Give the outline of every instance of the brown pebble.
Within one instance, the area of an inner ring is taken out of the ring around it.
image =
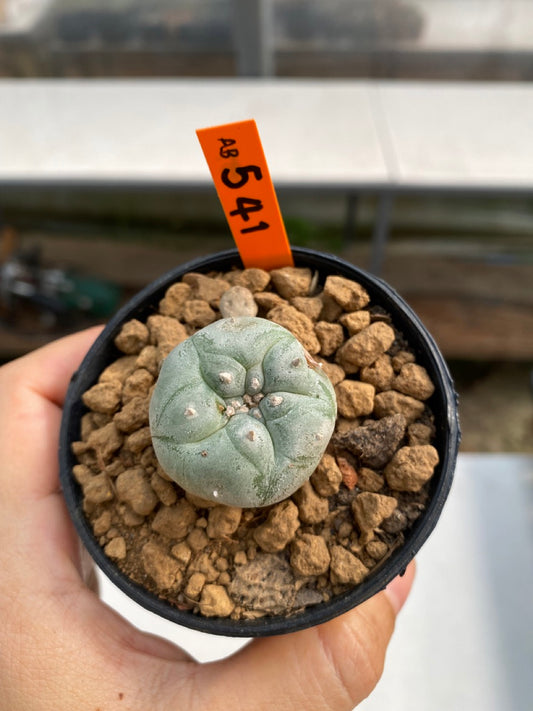
[[[105,473],[103,473],[93,477],[87,481],[83,487],[84,496],[87,501],[93,504],[101,504],[110,501],[114,498],[113,491],[109,479]]]
[[[354,529],[352,524],[347,521],[343,521],[339,526],[337,533],[338,539],[347,539],[352,533]]]
[[[172,555],[185,567],[189,564],[192,556],[192,552],[190,548],[185,541],[182,541],[172,546],[171,551]]]
[[[341,366],[337,364],[329,362],[318,356],[314,356],[319,363],[323,371],[327,376],[332,384],[334,386],[341,382],[345,377],[345,373]]]
[[[133,511],[143,516],[150,514],[154,509],[158,502],[158,498],[149,483],[142,468],[134,468],[126,470],[119,475],[116,480],[116,485],[117,495],[120,501],[127,503]]]
[[[71,448],[72,452],[76,457],[79,463],[83,464],[89,467],[97,462],[96,461],[95,457],[89,450],[89,446],[87,442],[77,441],[71,442]]]
[[[203,328],[216,320],[216,314],[207,301],[196,299],[185,302],[183,309],[183,319],[186,323],[195,328]]]
[[[311,482],[316,491],[323,497],[328,497],[337,493],[339,489],[342,479],[342,475],[334,458],[330,453],[325,453],[311,477]]]
[[[365,578],[369,571],[367,567],[353,554],[342,546],[336,545],[331,548],[330,578],[333,584],[346,585],[344,584],[357,585]]]
[[[371,414],[374,408],[374,401],[375,389],[373,385],[366,383],[348,379],[345,379],[335,387],[338,411],[341,416],[348,418],[354,418],[359,416]]]
[[[191,503],[194,506],[198,509],[208,509],[212,508],[218,505],[214,502],[206,499],[204,499],[189,492],[185,492],[185,496]],[[161,470],[160,474],[163,475],[163,471]]]
[[[222,571],[224,572],[221,572],[217,579],[217,583],[224,586],[229,586],[232,580],[231,575],[226,571]]]
[[[336,436],[345,434],[351,431],[360,426],[362,421],[361,417],[351,418],[345,418],[339,415],[337,418],[335,430]]]
[[[174,318],[157,314],[153,314],[147,318],[147,323],[150,333],[151,344],[157,346],[160,354],[164,357],[176,346],[188,337],[187,331],[183,324]]]
[[[333,323],[339,319],[343,311],[343,308],[334,298],[323,292],[320,295],[322,303],[322,309],[319,316],[319,319],[325,321]]]
[[[93,525],[93,530],[95,535],[99,537],[105,534],[110,529],[111,525],[111,513],[108,508],[101,513],[99,517],[94,520]]]
[[[246,554],[244,551],[237,551],[234,556],[234,564],[237,565],[246,565],[248,561]]]
[[[320,343],[314,331],[313,323],[309,318],[292,306],[283,304],[272,308],[267,315],[268,319],[282,326],[291,332],[300,342],[307,351],[311,354],[317,354],[320,350]]]
[[[129,356],[124,356],[117,359],[103,370],[99,377],[99,382],[117,381],[123,383],[130,374],[135,370],[137,358],[134,354]]]
[[[228,570],[229,566],[228,560],[225,558],[217,558],[216,562],[215,560],[215,568],[221,572],[224,572]]]
[[[324,293],[332,298],[346,311],[355,311],[363,308],[369,303],[370,299],[367,291],[361,285],[354,281],[341,276],[329,275],[326,279],[324,286]]]
[[[384,477],[368,467],[361,467],[358,471],[358,487],[363,491],[368,491],[376,493],[382,490],[385,484]]]
[[[299,575],[306,576],[320,575],[326,573],[329,567],[330,559],[330,555],[326,544],[324,540],[321,536],[309,534],[302,534],[291,543],[290,564]]]
[[[142,368],[148,371],[152,376],[157,377],[159,370],[159,360],[157,347],[153,345],[147,345],[140,353],[135,364],[137,368]]]
[[[372,540],[365,546],[365,550],[368,555],[376,561],[381,560],[385,556],[388,551],[388,547],[386,543],[382,541],[376,540]]]
[[[348,373],[354,373],[360,368],[368,366],[372,363],[392,345],[395,337],[394,331],[388,324],[381,322],[374,322],[364,329],[348,339],[339,349],[336,356],[337,361],[344,369]]]
[[[399,372],[405,363],[411,363],[415,362],[415,357],[413,353],[403,350],[401,350],[392,357],[392,365],[395,372]]]
[[[359,375],[361,381],[372,384],[378,391],[391,390],[395,375],[389,354],[382,354],[372,364],[361,369]]]
[[[167,506],[171,506],[176,503],[177,497],[177,492],[175,486],[170,482],[162,477],[155,471],[151,476],[150,483],[152,488],[161,502]]]
[[[127,505],[125,505],[121,512],[122,519],[125,525],[129,527],[135,528],[143,524],[145,519],[143,515],[139,514],[132,509]]]
[[[216,307],[221,297],[225,291],[229,289],[229,285],[227,281],[219,278],[214,278],[200,273],[190,272],[183,276],[182,281],[191,287],[192,291],[192,298],[189,302],[194,300],[205,301],[209,306]]]
[[[82,397],[83,403],[90,409],[96,412],[107,414],[113,414],[118,408],[121,402],[122,386],[118,380],[113,380],[96,384],[84,393]]]
[[[86,412],[81,418],[81,425],[80,429],[82,441],[87,441],[88,437],[93,430],[97,428],[92,412]]]
[[[126,403],[120,411],[115,414],[113,421],[117,428],[122,432],[127,433],[131,433],[148,424],[149,399],[146,397],[134,397]]]
[[[72,472],[74,477],[79,484],[83,486],[91,479],[94,475],[92,471],[88,466],[81,464],[77,464],[73,466]]]
[[[402,367],[400,372],[395,379],[393,384],[393,388],[402,393],[423,401],[431,397],[435,389],[433,384],[425,368],[415,363],[405,363]]]
[[[200,528],[195,527],[188,535],[186,539],[187,543],[193,552],[197,552],[204,549],[208,544],[209,540],[204,530]]]
[[[309,268],[287,267],[271,270],[270,274],[272,283],[279,294],[286,299],[291,299],[298,296],[307,296],[311,285],[312,273]]]
[[[189,566],[188,571],[189,573],[200,572],[206,576],[206,581],[210,583],[216,581],[219,575],[219,572],[215,566],[212,559],[212,554],[208,551],[204,550],[195,554],[193,559]]]
[[[267,521],[256,528],[254,532],[254,539],[263,550],[269,553],[274,553],[283,550],[293,538],[300,525],[297,506],[291,500],[286,500],[273,506],[268,515]]]
[[[132,319],[124,324],[119,333],[114,340],[116,347],[124,353],[130,355],[138,354],[148,343],[149,337],[149,332],[147,326],[136,319]]]
[[[196,511],[186,499],[182,499],[173,506],[162,506],[157,512],[152,523],[152,529],[167,538],[174,539],[179,539],[184,538],[192,529],[196,520]]]
[[[408,423],[413,422],[423,414],[425,407],[424,403],[410,396],[398,392],[394,390],[390,390],[376,394],[374,401],[374,413],[380,418],[397,414],[402,414]]]
[[[126,544],[124,538],[120,536],[114,538],[105,546],[104,551],[108,557],[120,560],[124,559],[126,556]]]
[[[150,390],[154,383],[154,376],[146,369],[142,368],[138,368],[128,377],[124,383],[122,394],[122,401],[125,403],[135,397],[148,397]]]
[[[301,296],[291,298],[290,303],[291,305],[304,314],[312,321],[317,321],[319,317],[323,307],[322,299],[318,296],[311,297]]]
[[[150,576],[161,589],[165,590],[176,587],[180,584],[183,576],[177,560],[167,554],[159,545],[152,541],[148,541],[143,547],[141,553],[142,561],[145,572]]]
[[[116,459],[108,464],[105,469],[106,473],[111,477],[116,478],[124,469],[120,461],[121,460]]]
[[[419,445],[411,447],[402,447],[394,456],[385,469],[385,475],[387,482],[391,488],[400,491],[418,492],[432,476],[435,468],[439,461],[438,451],[431,445]]]
[[[112,419],[110,415],[102,413],[93,412],[92,415],[94,423],[94,429],[101,428],[110,423]]]
[[[193,573],[190,577],[188,581],[184,591],[186,596],[194,600],[198,599],[206,582],[206,578],[204,574],[200,573]]]
[[[261,292],[254,294],[254,298],[259,308],[264,312],[268,312],[275,307],[283,304],[287,305],[287,301],[277,294],[273,292]]]
[[[329,513],[329,504],[327,499],[320,496],[314,489],[310,481],[306,481],[293,495],[293,499],[296,503],[298,507],[299,518],[304,523],[314,524],[323,521]]]
[[[352,508],[355,520],[361,531],[364,532],[370,531],[378,527],[384,519],[388,518],[393,513],[397,506],[397,500],[392,497],[370,492],[361,492],[355,499],[352,504]]]
[[[145,426],[133,432],[126,438],[125,445],[127,449],[134,453],[139,453],[152,444],[151,431],[149,426]]]
[[[232,535],[237,529],[241,520],[242,508],[217,505],[209,511],[207,526],[207,535],[211,538],[218,538]]]
[[[184,303],[190,297],[192,289],[188,284],[182,282],[178,282],[169,287],[160,303],[159,308],[161,315],[170,316],[179,319],[182,317]]]
[[[347,329],[350,336],[354,335],[365,328],[370,325],[370,312],[365,310],[359,310],[348,313],[342,315],[339,320],[342,325]]]
[[[231,284],[245,287],[255,294],[257,292],[263,292],[270,282],[271,278],[269,272],[259,268],[248,268],[248,269],[232,271],[225,275],[226,280]]]
[[[342,326],[337,323],[331,323],[324,321],[320,321],[315,324],[315,332],[320,343],[320,354],[324,356],[330,356],[341,346],[344,340],[344,334]]]
[[[411,423],[408,428],[409,446],[430,444],[433,434],[433,430],[430,426],[420,423]]]
[[[158,468],[158,464],[153,446],[147,446],[141,453],[139,459],[140,463],[144,468],[146,473],[150,475],[155,471],[159,471]]]
[[[201,614],[207,617],[228,617],[233,611],[235,606],[229,597],[224,586],[213,584],[208,584],[203,587],[199,606]]]

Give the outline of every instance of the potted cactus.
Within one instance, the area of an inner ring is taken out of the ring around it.
[[[149,609],[169,619],[203,631],[234,636],[254,636],[284,633],[323,622],[364,601],[402,572],[433,529],[450,488],[459,440],[456,402],[451,379],[437,347],[412,310],[382,281],[329,254],[294,248],[296,275],[307,274],[303,285],[282,285],[266,274],[255,274],[262,285],[252,287],[235,250],[194,261],[170,272],[132,299],[108,324],[73,379],[65,402],[60,445],[61,481],[67,504],[80,536],[97,563],[120,588]],[[226,311],[227,298],[246,283],[251,308]],[[197,285],[204,280],[209,288],[205,299],[198,299]],[[295,317],[294,329],[286,315]]]
[[[313,365],[299,341],[286,329],[265,319],[243,316],[218,320],[202,329],[177,346],[164,361],[150,403],[150,428],[156,456],[165,472],[185,490],[201,498],[229,506],[249,508],[274,504],[293,494],[311,475],[319,463],[333,432],[336,415],[336,400],[333,386],[318,364]]]

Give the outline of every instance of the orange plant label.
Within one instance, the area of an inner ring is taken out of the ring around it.
[[[209,167],[217,192],[244,266],[248,268],[254,267],[266,270],[293,265],[293,258],[279,206],[255,121],[254,119],[197,130],[196,132]]]

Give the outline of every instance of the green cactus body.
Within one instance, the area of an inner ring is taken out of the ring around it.
[[[253,317],[221,319],[199,331],[177,346],[164,361],[150,404],[150,424],[154,449],[159,462],[166,473],[188,492],[215,502],[238,507],[266,506],[286,498],[305,482],[318,464],[333,432],[336,415],[336,401],[333,387],[321,369],[309,366],[304,349],[295,337],[283,327],[264,319]]]

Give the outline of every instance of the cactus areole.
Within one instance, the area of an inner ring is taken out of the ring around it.
[[[323,455],[334,429],[336,414],[336,402],[334,390],[328,378],[318,365],[308,361],[307,353],[297,339],[286,329],[265,319],[250,317],[221,319],[202,329],[177,346],[164,361],[150,404],[150,424],[154,450],[161,466],[168,476],[190,493],[213,502],[238,507],[268,506],[289,496],[309,478]]]

